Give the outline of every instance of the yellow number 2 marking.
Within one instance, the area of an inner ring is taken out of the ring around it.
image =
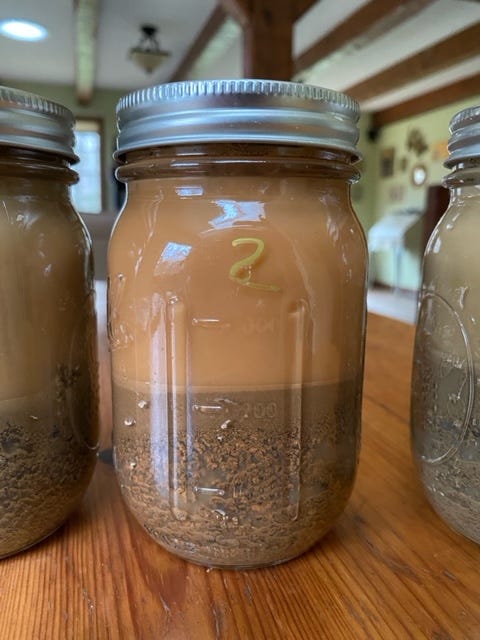
[[[252,244],[256,245],[255,251],[246,257],[234,263],[231,268],[229,274],[230,279],[241,285],[260,290],[276,292],[280,291],[280,287],[270,284],[264,284],[252,281],[252,270],[255,265],[260,259],[265,247],[263,240],[252,237],[235,238],[232,242],[232,246],[235,247],[245,244]]]

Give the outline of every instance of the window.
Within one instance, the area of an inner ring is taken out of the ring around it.
[[[72,200],[77,210],[82,213],[99,214],[102,210],[102,168],[101,121],[93,119],[82,119],[78,118],[76,123],[75,132],[76,139],[75,146],[75,152],[81,160],[73,167],[79,173],[79,182],[72,186]]]

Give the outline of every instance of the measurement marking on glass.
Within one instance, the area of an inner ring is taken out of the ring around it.
[[[187,461],[183,461],[178,443],[187,440],[187,419],[186,402],[179,402],[179,398],[185,393],[186,385],[187,340],[186,323],[186,313],[185,304],[176,297],[168,301],[166,317],[167,344],[166,355],[167,381],[171,394],[168,404],[168,463],[170,504],[173,509],[181,509],[179,498],[187,488]]]
[[[220,411],[222,411],[225,409],[220,405],[204,405],[194,404],[193,406],[193,410],[202,413],[216,413]]]
[[[223,397],[218,397],[220,398],[215,398],[214,401],[220,403],[224,404],[228,406],[238,406],[239,403],[236,401],[229,398]]]
[[[290,374],[290,388],[288,401],[288,410],[291,427],[288,445],[289,474],[290,478],[289,503],[288,512],[292,519],[297,519],[300,500],[300,489],[301,447],[303,412],[304,352],[306,341],[306,304],[302,301],[298,301],[293,310],[289,312],[289,329],[292,351]]]
[[[225,490],[219,488],[213,487],[201,487],[195,486],[194,489],[195,493],[204,495],[209,496],[224,496],[225,494]]]
[[[215,318],[193,318],[192,321],[193,326],[198,327],[219,329],[230,328],[231,324],[227,322],[222,321],[221,319]]]

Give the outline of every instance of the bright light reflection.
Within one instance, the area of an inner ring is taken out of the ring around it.
[[[193,186],[189,187],[184,186],[176,188],[176,193],[181,197],[203,196],[203,188],[199,186]]]
[[[10,19],[0,22],[0,33],[5,36],[13,39],[33,42],[42,40],[46,38],[48,34],[47,28],[37,23],[23,20]]]
[[[161,255],[162,260],[167,261],[171,261],[175,262],[182,261],[188,256],[191,250],[191,246],[189,245],[180,244],[173,242],[168,242],[165,247]]]
[[[155,266],[154,273],[155,276],[163,275],[165,273],[178,273],[183,266],[183,262],[188,258],[192,248],[190,245],[181,244],[173,242],[168,242],[165,246]]]
[[[263,204],[255,201],[245,201],[241,202],[229,200],[216,200],[216,204],[222,209],[222,214],[211,220],[208,223],[216,229],[228,227],[232,224],[240,222],[257,222],[265,219],[265,216]]]

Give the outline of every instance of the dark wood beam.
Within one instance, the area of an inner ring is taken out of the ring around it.
[[[480,73],[475,75],[465,78],[447,86],[445,86],[391,107],[372,114],[372,125],[374,129],[378,129],[384,126],[405,118],[411,117],[461,100],[467,99],[480,93]]]
[[[98,12],[98,4],[97,0],[74,0],[75,42],[75,48],[74,52],[75,62],[75,78],[76,96],[79,103],[83,105],[88,104],[92,98],[95,84],[96,66],[96,44]]]
[[[381,72],[356,85],[349,87],[345,91],[361,102],[373,98],[421,79],[433,73],[441,71],[471,58],[476,55],[480,55],[480,22],[414,55],[409,57]]]
[[[175,71],[171,76],[169,80],[171,82],[183,80],[188,74],[193,65],[216,34],[223,25],[228,15],[221,5],[217,5],[213,11],[202,29]]]
[[[243,73],[244,77],[257,78],[266,78],[280,80],[291,80],[293,72],[292,46],[293,38],[293,26],[297,18],[297,14],[303,14],[314,2],[307,0],[219,0],[222,7],[239,22],[243,30],[243,50],[244,54]]]
[[[219,3],[232,18],[233,18],[243,27],[247,25],[255,9],[255,4],[257,4],[258,0],[219,0]],[[294,22],[298,19],[320,0],[290,0],[290,13]]]
[[[270,1],[266,4],[275,8],[270,17],[261,2],[249,0],[219,0],[218,4],[212,12],[209,18],[173,74],[169,78],[170,82],[179,81],[185,78],[196,61],[225,22],[228,16],[236,20],[242,27],[244,31],[244,44],[249,47],[252,41],[258,42],[258,38],[262,38],[264,44],[259,48],[267,50],[263,53],[259,50],[258,44],[254,44],[255,50],[249,55],[245,55],[245,75],[252,77],[265,77],[290,79],[292,74],[290,60],[292,47],[290,26],[285,37],[285,32],[279,33],[284,27],[284,17],[285,9],[280,6],[285,4],[288,9],[288,21],[292,15],[296,20],[312,7],[318,0],[291,0],[287,2],[274,2]],[[250,57],[262,55],[270,65],[266,69],[265,60],[261,64],[261,69],[251,63]],[[282,52],[280,61],[272,56],[272,42],[279,42]],[[270,70],[270,66],[278,67],[281,62],[284,69],[280,72]],[[277,24],[272,25],[271,16]],[[262,33],[261,37],[254,34],[258,32]],[[263,12],[263,20],[258,17]],[[288,57],[287,64],[283,59]],[[279,9],[284,13],[279,15]]]
[[[314,64],[347,46],[359,48],[382,36],[406,20],[422,10],[435,0],[371,0],[311,46],[296,59],[294,65],[295,72],[299,73]]]
[[[244,28],[244,65],[243,69],[245,77],[281,80],[291,80],[293,73],[292,44],[293,36],[293,27],[292,4],[291,0],[255,0],[248,24]]]
[[[294,13],[295,21],[301,18],[313,5],[317,4],[317,2],[322,0],[296,0],[295,4]]]
[[[244,53],[243,76],[254,78],[265,78],[281,80],[291,80],[293,73],[292,44],[293,40],[293,24],[319,0],[218,0],[222,8],[240,24],[243,30],[243,49]]]
[[[229,15],[235,20],[237,21],[240,26],[245,27],[249,22],[252,10],[250,0],[218,0],[219,4],[225,11]]]

